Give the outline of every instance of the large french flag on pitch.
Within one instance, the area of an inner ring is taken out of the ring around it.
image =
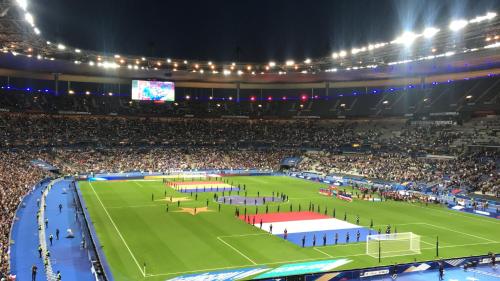
[[[240,215],[240,219],[244,220],[263,230],[280,237],[285,238],[285,229],[287,234],[285,239],[300,246],[302,246],[302,241],[306,247],[340,244],[366,241],[366,236],[370,234],[375,234],[370,229],[321,214],[313,212],[286,212],[284,213],[277,213],[252,215],[245,217]]]

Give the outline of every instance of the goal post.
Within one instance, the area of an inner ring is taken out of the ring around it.
[[[380,234],[372,235],[368,235],[366,241],[366,254],[374,258],[381,258],[399,256],[420,254],[420,236],[410,232],[405,233]]]

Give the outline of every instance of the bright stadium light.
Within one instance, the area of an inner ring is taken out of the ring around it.
[[[294,60],[288,60],[285,62],[286,66],[293,66],[295,64]]]
[[[27,0],[18,0],[16,1],[19,6],[24,10],[26,11],[27,9],[28,4]]]
[[[462,29],[468,25],[468,21],[466,20],[453,20],[449,25],[450,30],[454,31],[458,31]]]
[[[408,46],[412,44],[419,36],[413,32],[409,31],[407,31],[390,43],[392,43],[403,44]]]
[[[431,38],[435,36],[440,30],[440,29],[432,27],[428,27],[422,32],[424,33],[422,33],[425,38]]]
[[[269,63],[269,67],[275,67],[276,65],[277,64],[273,61],[270,61]]]
[[[75,53],[81,53],[81,50],[79,49],[75,49]]]
[[[339,57],[342,58],[346,57],[347,55],[347,51],[343,50],[339,52]]]
[[[34,26],[34,18],[32,14],[28,12],[26,12],[25,15],[25,20],[32,26]]]
[[[308,59],[305,59],[304,63],[306,64],[310,64],[311,63],[311,59],[310,58],[306,58]]]
[[[65,50],[67,48],[62,44],[58,44],[57,47],[57,49],[61,50]]]
[[[337,59],[339,56],[339,54],[335,52],[335,53],[332,54],[332,58],[335,59]]]
[[[496,17],[498,15],[494,12],[488,12],[486,15],[482,16],[478,16],[475,18],[469,21],[469,23],[479,23],[488,20],[490,20]]]

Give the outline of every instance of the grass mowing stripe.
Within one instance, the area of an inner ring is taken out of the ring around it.
[[[111,217],[109,213],[104,205],[101,200],[94,188],[91,182],[89,182],[89,184],[97,198],[100,204],[104,210],[109,219],[117,232],[121,239],[124,244],[132,257],[142,275],[145,276],[145,274],[143,270],[140,266],[137,260],[132,252],[129,247],[121,233],[117,227],[115,223]]]
[[[252,264],[257,265],[257,263],[256,263],[251,259],[240,251],[225,241],[220,237],[217,237],[217,239],[231,248],[242,256],[246,259],[249,260]]]

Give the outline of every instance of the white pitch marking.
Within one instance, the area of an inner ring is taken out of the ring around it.
[[[453,232],[469,236],[491,242],[495,242],[496,243],[497,241],[492,240],[482,237],[467,233],[462,232],[460,231],[454,230],[447,228],[442,227],[440,226],[432,225],[434,224],[422,223],[424,224],[433,227],[441,229],[444,229]]]
[[[327,253],[322,251],[319,249],[315,247],[313,249],[331,258],[334,258],[332,256]]]
[[[96,192],[91,182],[89,182],[89,184],[91,187],[97,199],[101,205],[112,224],[120,237],[122,241],[126,247],[133,259],[143,276],[144,277],[146,276],[143,270],[139,264],[137,260],[129,247],[121,233],[105,207],[100,198]]]
[[[256,265],[258,264],[255,262],[247,256],[237,249],[222,239],[223,238],[217,237],[217,239],[231,248],[242,256],[253,264]]]

